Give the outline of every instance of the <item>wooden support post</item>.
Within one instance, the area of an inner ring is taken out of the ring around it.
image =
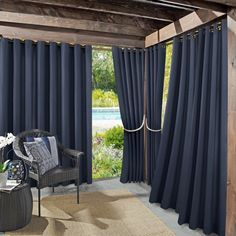
[[[227,192],[227,208],[226,231],[226,236],[236,236],[236,8],[235,10],[230,11],[227,18],[228,22],[228,148],[227,146],[228,152],[228,171]]]

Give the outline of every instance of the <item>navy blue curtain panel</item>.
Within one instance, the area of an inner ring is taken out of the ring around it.
[[[144,180],[144,128],[143,130],[144,124],[144,50],[140,49],[124,49],[113,47],[113,55],[115,72],[115,76],[118,94],[119,103],[121,116],[124,128],[124,143],[123,160],[121,178],[121,182],[125,183],[128,182],[140,182]]]
[[[193,33],[174,38],[173,53],[171,72],[167,105],[162,135],[150,197],[150,202],[159,202],[164,209],[169,208],[174,208],[179,214],[179,224],[189,223],[190,229],[203,228],[204,234],[209,234],[214,232],[220,235],[225,235],[226,199],[226,187],[227,169],[226,165],[227,151],[227,33],[226,20],[222,20],[221,24],[217,23],[212,26],[206,26],[200,29],[197,34]]]
[[[147,138],[147,180],[148,184],[151,184],[154,173],[160,143],[161,135],[162,102],[164,79],[165,67],[165,63],[166,49],[165,44],[159,44],[152,47],[147,48],[145,53],[146,57],[146,64],[145,69],[147,84],[147,92],[146,96],[147,100],[146,118]]]
[[[70,45],[65,43],[60,44],[40,42],[35,43],[29,40],[23,42],[17,39],[12,41],[2,38],[0,40],[0,135],[4,135],[7,132],[13,132],[15,135],[22,131],[36,128],[49,131],[56,135],[58,138],[66,147],[73,148],[83,151],[85,154],[81,161],[81,182],[91,183],[92,179],[92,151],[91,147],[92,139],[92,125],[91,102],[92,76],[91,59],[92,51],[91,46]],[[64,158],[61,165],[70,166],[71,162]]]

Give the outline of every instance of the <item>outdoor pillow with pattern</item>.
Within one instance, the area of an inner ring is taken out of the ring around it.
[[[46,173],[48,171],[54,168],[58,165],[58,161],[55,161],[55,158],[53,158],[46,145],[44,141],[42,140],[36,140],[32,142],[24,142],[24,145],[27,155],[34,160],[39,164],[39,171],[40,175],[42,175]]]
[[[38,141],[42,140],[46,145],[49,151],[52,156],[52,157],[57,164],[57,165],[59,164],[58,151],[56,138],[53,136],[46,136],[42,137],[26,137],[26,141],[28,142],[32,142],[38,140]]]

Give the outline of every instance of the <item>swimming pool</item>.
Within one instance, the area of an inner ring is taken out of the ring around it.
[[[121,118],[119,108],[113,107],[115,108],[93,108],[92,111],[92,119],[95,120],[121,120]]]

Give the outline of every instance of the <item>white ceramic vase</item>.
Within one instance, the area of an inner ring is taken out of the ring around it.
[[[0,187],[5,186],[7,181],[7,171],[3,173],[0,173]]]

